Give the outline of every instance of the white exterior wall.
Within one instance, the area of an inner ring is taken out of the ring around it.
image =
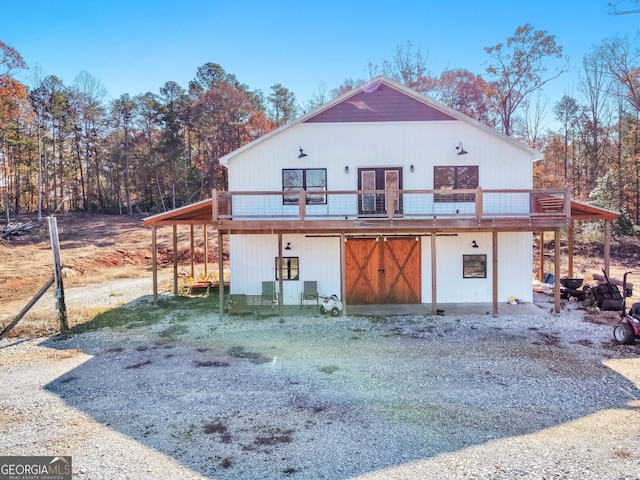
[[[498,137],[471,125],[458,121],[433,121],[429,122],[353,123],[328,124],[314,123],[295,125],[237,155],[229,163],[229,191],[280,191],[282,187],[282,168],[327,168],[328,190],[357,190],[357,168],[378,166],[403,167],[403,190],[424,190],[433,188],[433,165],[479,165],[479,183],[483,189],[532,189],[532,160],[530,154]],[[462,141],[468,155],[458,155],[455,147]],[[301,159],[297,158],[300,145],[308,156]],[[350,174],[344,174],[344,166],[349,166]],[[410,165],[415,165],[415,173],[409,171]]]
[[[283,235],[283,258],[284,257],[299,257],[299,280],[283,280],[283,304],[299,304],[305,281],[318,281],[318,292],[322,295],[340,294],[340,251],[339,237],[307,237],[303,235]],[[252,295],[261,295],[262,281],[275,281],[275,259],[278,255],[278,235],[230,235],[231,294],[240,293]],[[284,250],[287,243],[291,244],[292,250]]]
[[[527,302],[533,302],[533,296],[532,290],[533,268],[532,232],[509,232],[498,234],[498,248],[499,252],[498,265],[499,284],[498,289],[498,302],[505,302],[512,296]]]
[[[433,190],[434,166],[479,165],[479,186],[484,189],[532,189],[533,155],[507,140],[471,123],[450,121],[356,123],[300,123],[284,129],[234,156],[228,163],[229,177],[229,191],[282,191],[282,170],[290,168],[327,168],[327,189],[333,191],[358,189],[358,167],[402,167],[402,190]],[[444,303],[492,302],[492,236],[490,232],[437,236],[437,301]],[[317,280],[320,294],[340,294],[340,270],[339,237],[315,238],[299,235],[283,235],[283,246],[290,242],[294,250],[283,252],[284,256],[297,256],[300,260],[300,280],[284,282],[284,304],[298,304],[304,280]],[[231,293],[260,294],[262,280],[275,280],[274,260],[277,255],[277,235],[231,235]],[[499,233],[499,302],[507,301],[510,295],[531,302],[532,257],[530,233]],[[297,216],[298,205],[282,205],[282,197],[278,195],[245,207],[259,216],[289,214]],[[487,255],[487,279],[462,279],[462,253]],[[431,303],[431,267],[430,238],[425,235],[422,239],[422,303]],[[434,213],[474,213],[475,203],[446,203],[431,204]],[[505,197],[487,194],[483,198],[486,212],[514,211],[514,206],[504,207]],[[307,215],[335,213],[330,205],[307,205]],[[425,207],[413,204],[409,194],[404,197],[405,219],[412,212]],[[516,207],[528,213],[530,196],[523,193]],[[241,203],[234,200],[233,215],[242,213]],[[461,142],[468,154],[459,156],[455,147]],[[308,156],[298,159],[300,146]],[[473,239],[479,244],[480,248],[470,248]],[[414,172],[410,172],[410,165],[414,165]]]
[[[493,300],[492,284],[493,279],[492,234],[484,232],[475,234],[470,233],[436,236],[437,267],[437,303],[487,303]],[[340,294],[340,246],[338,237],[307,237],[303,235],[283,235],[283,247],[291,242],[292,250],[283,252],[283,256],[299,257],[299,281],[283,281],[283,304],[293,305],[299,304],[304,281],[317,281],[320,295]],[[231,293],[260,294],[262,281],[275,280],[275,259],[277,255],[277,235],[232,235],[230,241],[232,279],[231,284]],[[528,302],[532,302],[532,252],[531,233],[527,232],[498,233],[499,259],[498,302],[506,302],[512,296]],[[426,236],[421,238],[422,258],[422,303],[431,303],[431,238]],[[487,258],[487,278],[463,278],[463,254],[485,254]],[[471,247],[473,240],[477,242],[478,248]]]
[[[478,303],[493,302],[493,256],[492,235],[489,231],[479,233],[461,233],[453,235],[440,235],[436,237],[436,248],[437,302],[442,303]],[[531,232],[500,232],[498,236],[498,302],[505,302],[512,296],[528,302],[532,302],[532,245]],[[431,237],[422,237],[422,303],[432,303],[431,277]],[[463,257],[465,255],[487,255],[487,278],[463,278]],[[477,242],[478,248],[471,247],[473,240]]]

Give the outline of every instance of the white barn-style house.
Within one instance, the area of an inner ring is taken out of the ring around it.
[[[211,199],[146,219],[147,226],[207,223],[221,235],[229,234],[230,294],[262,295],[263,282],[274,282],[279,305],[298,305],[310,281],[320,294],[338,294],[347,306],[355,304],[431,304],[434,314],[438,303],[492,303],[497,314],[497,304],[513,297],[532,302],[532,232],[553,231],[572,226],[572,217],[614,219],[616,214],[572,201],[568,189],[533,190],[533,163],[543,158],[541,153],[470,118],[386,78],[378,77],[219,159],[228,170],[228,191],[214,193]]]

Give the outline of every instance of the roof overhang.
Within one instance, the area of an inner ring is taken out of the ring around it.
[[[571,216],[572,220],[617,220],[620,213],[578,201],[571,201]]]
[[[211,199],[207,199],[143,219],[143,225],[148,226],[175,225],[195,225],[208,224],[212,223],[212,219],[213,203]]]

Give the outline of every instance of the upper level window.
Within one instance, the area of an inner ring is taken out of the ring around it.
[[[295,194],[283,195],[283,203],[289,205],[299,204],[299,195],[296,193],[303,189],[308,192],[327,191],[326,169],[322,169],[283,169],[282,174],[284,192],[295,192]],[[326,194],[308,194],[306,204],[326,204]]]
[[[434,166],[434,190],[449,191],[464,189],[476,189],[478,186],[478,166]],[[438,194],[434,195],[434,202],[475,202],[475,194],[471,193],[462,194],[448,193]]]

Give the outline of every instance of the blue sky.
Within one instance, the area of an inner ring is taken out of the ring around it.
[[[103,83],[113,99],[125,92],[134,95],[150,91],[156,93],[166,81],[174,81],[186,88],[200,66],[208,62],[217,63],[252,90],[259,89],[268,94],[272,85],[280,83],[292,91],[301,105],[323,84],[329,89],[337,87],[347,78],[369,79],[368,65],[392,58],[397,46],[410,42],[427,56],[431,73],[438,74],[447,68],[465,68],[477,74],[484,73],[488,58],[482,48],[506,40],[518,26],[528,23],[555,36],[571,60],[572,72],[557,80],[546,90],[553,102],[564,93],[577,95],[575,85],[582,57],[597,43],[616,34],[635,36],[640,28],[640,15],[610,16],[606,13],[606,0],[539,0],[535,2],[512,0],[406,1],[402,2],[352,1],[229,1],[209,0],[155,1],[117,0],[47,1],[35,0],[31,2],[4,1],[0,23],[0,39],[19,51],[31,68],[36,67],[45,75],[57,75],[69,86],[80,71],[86,71]],[[29,71],[20,75],[20,80],[30,84]]]

